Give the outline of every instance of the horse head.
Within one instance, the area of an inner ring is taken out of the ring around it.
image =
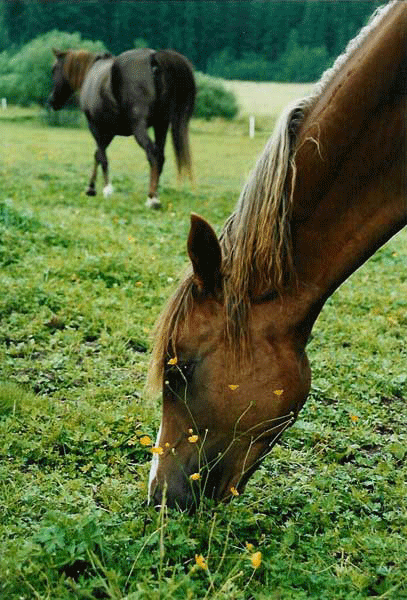
[[[55,110],[61,109],[66,103],[73,93],[73,90],[68,81],[64,73],[64,61],[68,53],[69,52],[52,49],[56,59],[52,67],[52,75],[54,87],[48,99],[49,106]]]
[[[74,50],[62,51],[57,49],[53,49],[55,60],[52,69],[52,75],[54,87],[48,99],[48,103],[55,111],[63,108],[74,92],[78,90],[81,86],[88,70],[98,56],[85,50]]]
[[[223,274],[221,246],[210,224],[193,214],[188,242],[188,251],[192,265],[192,272],[181,288],[181,295],[162,317],[159,350],[157,379],[162,380],[163,413],[154,462],[150,477],[150,493],[157,504],[161,503],[164,490],[168,505],[184,508],[196,505],[202,495],[219,500],[241,492],[250,476],[281,434],[295,419],[309,391],[310,372],[303,345],[287,311],[293,312],[293,305],[288,302],[282,303],[278,294],[251,300],[250,319],[244,319],[245,306],[237,317],[232,314],[227,277]]]

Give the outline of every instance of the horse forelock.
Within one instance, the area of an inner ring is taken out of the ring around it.
[[[94,62],[96,57],[95,54],[85,50],[69,50],[64,59],[63,69],[64,75],[71,87],[75,91],[81,87],[87,72]]]
[[[292,257],[290,219],[293,207],[293,193],[296,177],[295,153],[299,130],[310,110],[329,84],[397,0],[375,11],[368,23],[348,45],[345,51],[322,76],[311,95],[295,102],[284,111],[247,181],[243,189],[235,210],[227,220],[220,235],[220,241],[223,257],[222,271],[223,279],[223,307],[225,314],[225,325],[224,338],[229,350],[229,359],[238,363],[250,354],[250,329],[248,325],[251,304],[268,292],[282,293],[287,286],[296,281]],[[148,383],[151,390],[156,390],[162,383],[164,364],[169,352],[175,354],[175,346],[181,326],[188,318],[193,309],[193,277],[188,273],[168,303],[157,323]]]

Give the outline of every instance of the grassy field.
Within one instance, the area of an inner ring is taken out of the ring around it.
[[[144,392],[152,325],[186,263],[185,247],[191,210],[208,218],[218,231],[237,200],[242,184],[269,134],[269,120],[261,121],[255,139],[248,139],[246,122],[192,122],[192,140],[197,184],[177,187],[172,149],[168,147],[161,194],[164,209],[155,213],[143,207],[147,189],[147,165],[144,154],[131,139],[114,139],[109,155],[116,194],[110,199],[85,197],[94,144],[87,130],[47,129],[37,124],[30,111],[11,110],[0,117],[1,152],[0,231],[0,597],[9,600],[125,599],[298,600],[360,600],[373,597],[392,600],[407,599],[407,416],[406,331],[407,319],[407,236],[405,230],[386,245],[329,300],[314,329],[308,351],[313,369],[313,389],[300,418],[251,480],[245,493],[226,507],[207,504],[191,518],[172,510],[157,512],[145,504],[150,452],[139,440],[144,435],[154,436],[160,419],[159,399],[148,399]],[[261,551],[261,565],[252,560]]]
[[[235,94],[239,105],[241,115],[247,115],[249,114],[262,116],[275,115],[280,113],[286,105],[299,98],[305,97],[312,92],[313,84],[307,84],[267,82],[233,81],[225,81],[222,82],[224,86]]]

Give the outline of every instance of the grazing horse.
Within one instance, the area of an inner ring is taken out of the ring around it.
[[[132,135],[145,151],[150,165],[150,186],[146,205],[155,208],[161,206],[156,193],[159,179],[164,163],[164,150],[167,133],[170,124],[179,175],[185,168],[192,178],[188,126],[194,107],[196,89],[192,66],[186,58],[177,52],[169,50],[157,51],[145,48],[125,52],[116,57],[109,54],[94,54],[85,50],[53,51],[56,59],[52,69],[54,87],[49,99],[50,106],[56,110],[62,108],[73,93],[79,90],[80,109],[85,113],[90,130],[97,144],[94,167],[86,194],[92,196],[97,195],[95,186],[98,164],[102,166],[104,178],[103,196],[109,197],[113,190],[109,180],[106,149],[115,135],[128,136]],[[155,142],[148,136],[148,129],[151,125],[154,130]]]
[[[284,430],[294,422],[309,393],[311,373],[305,349],[313,325],[327,298],[363,263],[407,222],[406,138],[407,80],[407,2],[394,0],[374,14],[369,22],[317,84],[314,94],[292,105],[283,115],[242,192],[236,208],[225,224],[219,239],[206,221],[193,213],[187,247],[192,266],[159,319],[149,375],[151,386],[162,390],[163,402],[162,420],[150,475],[149,493],[154,503],[193,509],[201,494],[223,501],[242,491],[247,481]]]

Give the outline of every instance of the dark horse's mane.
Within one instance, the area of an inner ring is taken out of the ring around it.
[[[351,57],[393,3],[392,2],[374,12],[369,22],[348,45],[344,53],[337,58],[333,66],[324,73],[311,95],[295,102],[283,112],[272,135],[259,158],[243,189],[235,209],[224,225],[219,239],[222,250],[223,303],[225,312],[225,339],[237,361],[248,352],[249,319],[250,305],[265,294],[272,292],[279,293],[295,280],[295,271],[293,263],[290,225],[296,176],[296,143],[301,125],[331,80]],[[190,269],[163,311],[156,325],[155,340],[149,373],[149,387],[154,390],[161,386],[165,358],[170,353],[175,355],[175,343],[181,325],[191,313],[193,306],[193,277]],[[318,139],[312,139],[314,143],[319,147]]]
[[[113,55],[109,53],[100,53],[96,54],[86,50],[80,49],[82,50],[69,50],[66,54],[64,61],[64,75],[74,91],[78,90],[82,84],[85,76],[90,67],[97,61],[102,59],[113,58]]]

